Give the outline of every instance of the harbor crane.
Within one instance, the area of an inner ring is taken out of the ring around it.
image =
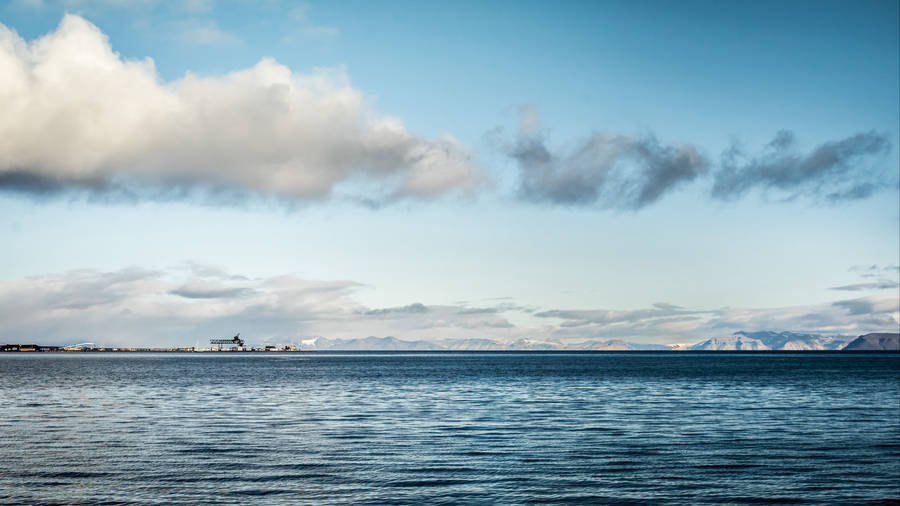
[[[222,345],[233,344],[238,347],[244,347],[244,341],[240,337],[240,332],[231,339],[210,339],[210,345]]]

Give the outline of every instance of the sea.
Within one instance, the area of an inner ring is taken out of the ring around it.
[[[139,503],[152,504],[519,504],[523,503],[716,504],[769,503],[886,504],[900,502],[900,354],[890,353],[607,352],[493,353],[309,353],[12,353],[0,354],[0,503],[55,504]]]

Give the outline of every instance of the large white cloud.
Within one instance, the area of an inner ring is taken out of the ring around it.
[[[97,193],[124,192],[139,195],[183,195],[199,190],[225,190],[302,200],[324,199],[339,194],[376,203],[404,197],[423,198],[471,188],[477,183],[477,172],[463,143],[448,134],[431,140],[411,134],[399,119],[377,114],[363,93],[351,86],[344,69],[319,69],[304,75],[266,58],[253,67],[217,77],[186,76],[173,82],[162,82],[151,59],[127,60],[114,52],[106,36],[97,27],[77,15],[66,15],[57,30],[29,43],[0,24],[0,188],[29,192],[49,192],[75,188]]]

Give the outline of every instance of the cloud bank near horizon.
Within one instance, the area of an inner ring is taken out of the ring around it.
[[[349,280],[324,281],[303,279],[288,275],[260,278],[231,274],[220,268],[198,264],[188,264],[180,268],[165,271],[131,268],[116,271],[78,270],[56,275],[0,282],[0,341],[19,342],[43,341],[61,343],[92,341],[123,345],[192,345],[198,339],[204,344],[209,337],[240,331],[262,342],[299,340],[317,335],[339,338],[359,337],[372,334],[405,336],[424,335],[435,338],[475,334],[501,336],[513,325],[495,311],[464,305],[442,306],[417,303],[391,308],[370,308],[357,302],[353,295],[365,285]]]
[[[267,58],[250,68],[213,78],[189,74],[174,82],[162,82],[151,59],[123,60],[99,28],[77,15],[67,14],[55,31],[29,43],[0,23],[0,110],[0,189],[35,195],[79,192],[104,198],[157,199],[185,198],[196,195],[249,194],[295,201],[318,201],[341,196],[377,204],[396,200],[432,198],[456,191],[468,192],[478,184],[479,174],[465,145],[448,133],[439,138],[422,138],[408,131],[399,119],[375,113],[367,96],[351,85],[345,69],[319,69],[304,75]]]
[[[777,308],[687,308],[667,303],[632,310],[592,309],[557,309],[537,310],[507,301],[479,304],[461,303],[441,305],[418,302],[387,308],[368,307],[356,301],[356,293],[366,286],[350,280],[310,280],[288,275],[254,279],[200,263],[164,271],[132,268],[115,271],[82,270],[19,280],[0,281],[0,342],[38,342],[42,344],[63,344],[86,341],[122,346],[181,346],[205,343],[208,338],[240,331],[257,343],[299,342],[319,335],[338,340],[374,336],[391,336],[412,341],[448,342],[467,339],[490,339],[504,344],[525,338],[539,341],[570,344],[596,340],[620,339],[643,344],[691,343],[741,330],[787,330],[834,335],[856,335],[874,331],[891,331],[900,328],[900,295],[874,295],[814,305]]]

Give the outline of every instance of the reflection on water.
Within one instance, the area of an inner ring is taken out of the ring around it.
[[[595,354],[467,353],[421,354],[308,354],[237,355],[143,354],[4,354],[0,359],[0,502],[173,502],[240,502],[249,497],[266,502],[521,502],[531,500],[569,502],[623,500],[672,503],[770,501],[857,502],[900,497],[900,355],[620,353]]]

